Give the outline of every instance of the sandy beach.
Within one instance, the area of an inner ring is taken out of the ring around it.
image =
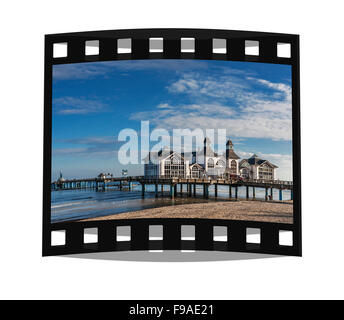
[[[243,220],[250,221],[257,221],[293,224],[293,201],[276,202],[254,201],[220,201],[218,202],[214,202],[187,204],[146,209],[142,210],[104,216],[80,220],[78,221],[97,221],[102,220],[125,219],[152,218],[198,218],[221,219]]]

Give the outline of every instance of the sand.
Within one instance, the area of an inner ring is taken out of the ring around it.
[[[216,202],[200,203],[160,207],[104,216],[79,220],[82,221],[96,221],[103,220],[126,219],[151,218],[198,218],[223,219],[270,222],[279,223],[293,223],[293,205],[292,201],[276,202],[254,201],[220,201]]]

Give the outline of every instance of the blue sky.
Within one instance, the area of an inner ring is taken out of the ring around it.
[[[56,178],[61,169],[65,177],[92,177],[101,172],[109,172],[120,176],[122,168],[128,168],[130,174],[142,174],[142,165],[120,165],[117,158],[117,151],[124,142],[118,141],[118,134],[124,127],[140,131],[141,120],[150,120],[150,129],[163,128],[170,132],[175,128],[191,129],[224,128],[234,144],[235,150],[242,159],[256,153],[279,166],[277,174],[280,179],[291,179],[292,149],[291,143],[292,125],[291,100],[291,66],[256,63],[221,61],[185,60],[137,60],[133,61],[117,61],[62,65],[55,65],[53,70],[52,167],[52,179]]]

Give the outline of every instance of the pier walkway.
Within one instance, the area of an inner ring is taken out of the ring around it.
[[[55,181],[51,183],[51,191],[61,190],[82,189],[91,188],[100,191],[106,190],[110,187],[114,188],[132,190],[133,183],[140,184],[142,195],[144,198],[147,184],[155,186],[155,196],[159,197],[159,185],[161,194],[164,192],[164,187],[167,185],[169,189],[170,197],[173,198],[179,194],[191,197],[196,197],[196,187],[200,185],[203,190],[203,198],[209,198],[209,186],[214,185],[214,196],[218,197],[218,186],[228,186],[228,192],[229,198],[233,198],[238,199],[238,187],[246,187],[246,199],[255,198],[256,188],[265,188],[265,200],[273,200],[273,189],[279,190],[279,200],[282,200],[282,190],[291,190],[291,201],[293,198],[293,185],[292,181],[271,180],[263,180],[259,179],[253,180],[237,180],[214,178],[203,178],[195,179],[191,178],[163,177],[131,176],[125,177],[94,178],[88,179],[74,179],[59,181]],[[183,186],[186,186],[186,192],[183,193]]]

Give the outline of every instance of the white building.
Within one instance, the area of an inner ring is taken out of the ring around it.
[[[274,180],[275,178],[275,169],[278,168],[278,167],[267,160],[260,159],[256,154],[253,154],[250,158],[241,160],[240,163],[240,175],[244,178],[253,179]]]
[[[166,148],[165,148],[156,153],[150,152],[146,161],[147,162],[144,166],[144,175],[147,177],[181,177],[185,178],[190,176],[190,170],[189,161],[187,160],[181,155]]]
[[[204,178],[208,177],[219,178],[217,177],[226,178],[240,177],[251,179],[256,179],[273,180],[275,176],[274,170],[278,167],[267,160],[263,160],[254,155],[248,159],[244,159],[240,161],[240,157],[234,152],[232,140],[228,140],[226,144],[226,152],[225,156],[216,154],[212,149],[210,140],[206,137],[204,140],[203,150],[192,152],[192,156],[191,161],[183,155],[166,148],[154,153],[150,152],[147,158],[144,167],[144,175],[147,177],[164,177],[169,178],[173,177],[188,178]]]
[[[202,157],[198,157],[198,159],[197,159],[204,168],[205,174],[208,176],[221,176],[224,174],[226,167],[226,159],[223,155],[219,155],[212,150],[211,143],[210,139],[206,137],[204,140],[203,155],[203,159]],[[194,160],[193,163],[195,162]]]
[[[228,140],[226,144],[226,168],[225,173],[227,177],[231,177],[229,176],[234,175],[238,176],[240,174],[239,167],[239,161],[240,157],[235,153],[233,148],[233,144],[231,140]]]

